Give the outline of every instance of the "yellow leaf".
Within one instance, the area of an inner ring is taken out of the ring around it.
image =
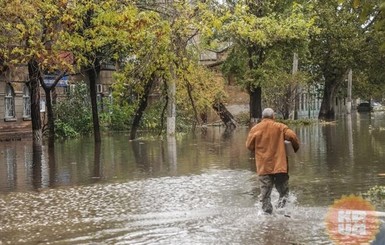
[[[353,5],[354,8],[358,8],[360,5],[360,0],[354,0]]]

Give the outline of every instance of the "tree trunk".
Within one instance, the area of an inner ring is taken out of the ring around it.
[[[346,69],[331,65],[322,68],[323,72],[323,76],[325,79],[325,83],[323,93],[323,98],[322,100],[318,118],[321,120],[325,120],[329,121],[335,119],[335,109],[334,105],[336,97],[339,87],[344,81],[347,73],[346,74]]]
[[[323,98],[322,100],[318,118],[322,120],[334,120],[335,118],[334,104],[336,91],[338,84],[336,81],[330,81],[330,80],[325,82],[325,85],[323,94]]]
[[[220,117],[222,121],[225,125],[227,129],[232,129],[236,128],[236,126],[234,118],[232,115],[221,102],[216,102],[215,104],[214,102],[213,108],[217,113]]]
[[[145,86],[143,94],[141,95],[139,105],[134,116],[134,117],[130,133],[130,139],[132,140],[136,138],[136,133],[139,127],[140,121],[145,110],[148,104],[148,97],[150,93],[152,86],[155,80],[155,76],[151,76],[150,80],[149,80]]]
[[[164,124],[164,116],[166,113],[168,106],[169,101],[167,92],[168,90],[168,86],[166,81],[164,77],[162,77],[162,81],[164,82],[164,90],[166,91],[165,94],[166,94],[165,99],[166,103],[165,103],[161,113],[160,124],[160,128],[159,137],[162,133]]]
[[[87,71],[88,76],[89,80],[90,94],[92,113],[93,121],[94,139],[96,143],[101,142],[100,127],[98,111],[97,104],[97,99],[96,82],[97,78],[99,75],[100,67],[98,59],[97,58],[94,62],[93,66],[88,68]]]
[[[168,93],[167,113],[167,136],[171,136],[175,135],[176,123],[176,103],[175,99],[176,89],[175,78],[176,80],[176,75],[174,74],[168,86],[168,90],[167,95]]]
[[[261,117],[262,113],[262,88],[258,85],[259,86],[253,85],[249,85],[249,94],[250,98],[249,103],[250,119],[250,123],[253,124],[257,122],[258,122]],[[264,61],[265,60],[264,49],[256,45],[252,45],[248,47],[248,66],[250,70],[251,71],[256,70]],[[254,78],[252,79],[256,79],[258,78]]]
[[[44,88],[46,101],[48,126],[48,139],[49,145],[54,145],[55,135],[55,127],[54,123],[55,121],[52,103],[51,90],[48,88]]]
[[[194,100],[192,95],[192,91],[193,89],[191,83],[189,83],[186,79],[186,84],[187,90],[191,105],[192,105],[193,110],[196,123],[199,123],[197,124],[201,125],[198,115],[197,108],[196,108]],[[195,125],[194,126],[195,128]]]
[[[31,96],[31,115],[32,129],[32,133],[34,149],[42,146],[42,132],[40,112],[40,89],[39,85],[40,77],[41,76],[37,61],[33,59],[28,62],[28,68],[30,80]]]
[[[87,60],[92,63],[86,68],[86,72],[88,76],[89,82],[91,105],[93,121],[94,140],[96,144],[97,143],[101,142],[100,127],[98,112],[97,103],[97,98],[96,81],[99,75],[100,71],[100,61],[95,54],[91,53],[87,54]],[[86,14],[84,22],[84,28],[86,29],[92,27],[92,21],[91,21],[94,16],[94,9],[89,9]]]
[[[250,122],[253,123],[257,122],[261,117],[262,115],[262,89],[259,85],[258,87],[251,89],[250,89],[249,93],[250,99],[249,103],[250,111]]]
[[[63,72],[55,78],[55,80],[52,85],[48,86],[45,84],[43,79],[40,80],[40,83],[43,88],[45,92],[46,104],[47,110],[48,130],[49,130],[48,137],[48,145],[52,147],[53,145],[54,147],[55,135],[55,116],[53,110],[53,104],[56,99],[55,97],[54,102],[53,100],[53,95],[54,93],[56,97],[55,89],[55,88],[61,79],[65,76],[66,72]]]
[[[290,114],[292,106],[292,88],[290,84],[289,84],[286,89],[286,91],[283,97],[277,104],[281,104],[282,105],[281,108],[283,109],[278,109],[279,113],[280,111],[284,120],[289,119]]]

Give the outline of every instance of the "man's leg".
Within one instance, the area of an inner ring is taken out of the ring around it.
[[[271,198],[270,198],[273,186],[273,176],[271,175],[262,175],[258,177],[260,185],[261,195],[262,208],[265,213],[271,214],[273,210],[273,208],[271,202]]]
[[[279,194],[279,198],[277,208],[283,208],[285,205],[287,201],[289,193],[289,184],[288,186],[289,175],[286,173],[278,173],[280,174],[275,174],[274,177],[275,186]]]

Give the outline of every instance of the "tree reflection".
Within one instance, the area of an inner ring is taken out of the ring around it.
[[[231,137],[232,137],[235,130],[235,129],[236,128],[226,127],[222,134],[222,139],[225,140],[231,139]]]
[[[145,143],[141,141],[135,141],[132,141],[131,146],[132,144],[132,149],[134,154],[135,160],[136,163],[138,168],[146,172],[148,172],[150,168],[149,165],[147,149],[147,147]]]
[[[348,150],[350,159],[353,163],[354,159],[354,150],[353,137],[352,120],[352,115],[350,114],[349,113],[346,117],[347,130],[348,146]]]
[[[174,175],[178,174],[177,173],[177,155],[176,140],[175,136],[167,136],[167,150],[169,162],[170,169],[170,173]]]
[[[341,140],[341,136],[339,136],[337,132],[337,128],[335,124],[327,124],[323,126],[322,125],[322,130],[325,142],[326,150],[326,164],[332,169],[338,169],[338,165],[340,164],[340,157],[341,155],[344,151],[343,147],[346,145],[339,141]]]
[[[16,149],[17,148],[13,147],[12,148],[8,148],[4,150],[5,169],[3,171],[2,168],[4,166],[0,166],[0,172],[6,173],[4,178],[0,178],[0,180],[4,179],[5,182],[6,180],[6,185],[7,189],[13,190],[16,186],[16,170],[17,172],[16,165],[17,167],[16,158]]]
[[[99,180],[101,179],[103,174],[102,172],[101,155],[101,142],[95,142],[94,149],[94,162],[93,177],[91,177],[95,180]]]
[[[48,158],[49,176],[49,185],[50,187],[54,187],[56,182],[56,170],[57,172],[56,162],[55,149],[54,144],[49,144],[48,149]]]
[[[32,165],[32,185],[35,190],[38,190],[42,188],[42,160],[43,150],[41,145],[33,144],[33,148],[32,157],[33,160]]]

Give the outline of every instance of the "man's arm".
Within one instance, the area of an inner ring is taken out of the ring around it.
[[[300,143],[298,138],[295,132],[292,130],[288,128],[287,128],[284,133],[284,137],[286,141],[287,140],[291,141],[294,151],[297,152],[299,148]]]
[[[254,151],[255,149],[255,142],[254,131],[253,129],[249,132],[246,142],[246,146],[250,151]]]

